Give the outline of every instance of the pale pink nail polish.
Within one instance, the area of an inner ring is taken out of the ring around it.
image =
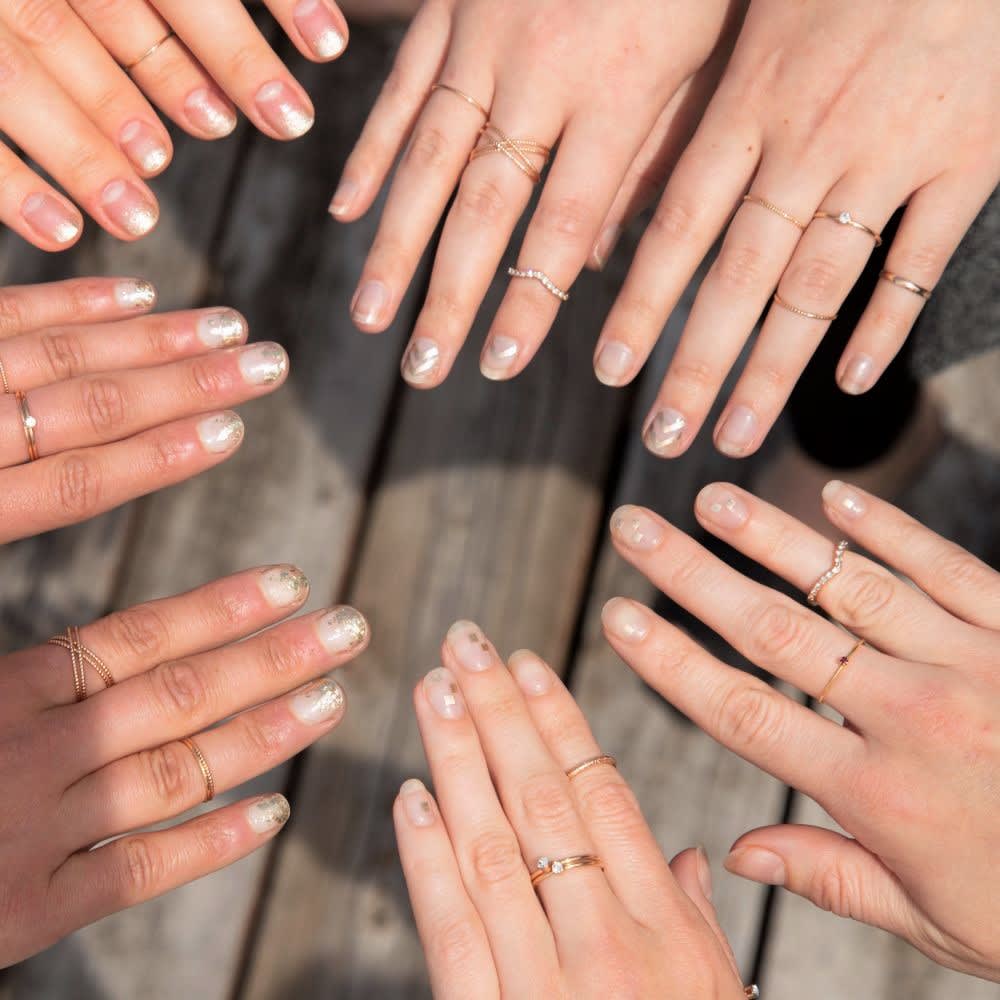
[[[262,118],[277,134],[286,139],[298,138],[310,130],[314,123],[313,111],[295,89],[283,81],[272,81],[262,86],[258,91],[255,98],[255,104]]]
[[[196,327],[199,338],[204,345],[210,348],[231,347],[241,343],[245,340],[248,331],[246,322],[242,315],[232,310],[226,310],[202,315],[197,322]]]
[[[344,177],[338,186],[329,206],[329,211],[335,218],[344,215],[350,208],[360,192],[360,185],[353,180]]]
[[[240,350],[238,363],[242,376],[249,385],[271,385],[280,380],[288,371],[288,355],[280,345],[272,343],[262,343]]]
[[[434,341],[428,338],[417,338],[411,342],[404,356],[401,368],[402,374],[405,380],[412,385],[421,385],[433,379],[439,370],[441,356],[439,347]]]
[[[329,722],[342,717],[346,708],[346,699],[342,688],[329,677],[305,686],[291,696],[288,708],[297,719],[307,725],[316,725]]]
[[[213,138],[221,138],[233,132],[237,124],[237,115],[231,104],[220,94],[208,88],[198,88],[187,95],[184,106],[190,124],[204,135]]]
[[[257,580],[265,598],[272,607],[285,608],[301,604],[309,594],[309,581],[303,572],[294,566],[276,566],[262,572]]]
[[[510,669],[521,690],[527,695],[536,697],[547,693],[553,688],[554,676],[548,666],[535,654],[526,650],[520,650],[510,656]]]
[[[265,834],[285,825],[290,817],[290,807],[286,798],[278,793],[258,800],[249,806],[247,810],[247,819],[252,830],[259,834]]]
[[[873,387],[876,377],[875,364],[874,359],[865,354],[858,354],[849,359],[845,364],[842,376],[839,381],[839,385],[842,391],[850,395],[861,395]]]
[[[376,326],[384,320],[385,313],[391,298],[389,290],[383,282],[375,280],[370,280],[362,284],[357,290],[352,306],[352,317],[359,326]]]
[[[346,39],[331,7],[323,0],[300,0],[293,10],[293,19],[301,35],[315,55],[321,59],[327,60],[335,58],[343,52],[346,46]]]
[[[748,407],[740,405],[733,408],[725,419],[718,432],[717,445],[721,452],[731,457],[740,457],[746,453],[754,441],[757,433],[758,421],[754,412]]]
[[[160,172],[167,165],[170,155],[170,150],[161,134],[147,123],[137,120],[133,120],[125,125],[120,132],[119,139],[122,150],[133,164],[144,173],[150,175]]]
[[[157,299],[157,292],[155,288],[150,282],[140,279],[126,279],[117,283],[114,290],[115,302],[122,308],[144,311],[151,309],[155,306]]]
[[[465,704],[459,687],[453,674],[444,667],[433,670],[424,677],[423,686],[424,692],[431,706],[440,717],[447,719],[459,719],[465,714]]]
[[[834,480],[827,483],[822,492],[823,501],[828,505],[836,508],[849,517],[858,518],[865,514],[867,510],[867,505],[861,493],[850,486],[838,480]]]
[[[696,501],[697,510],[706,520],[725,530],[733,530],[742,526],[748,521],[750,514],[747,504],[731,490],[719,484],[713,484],[704,488],[699,494]]]
[[[656,413],[648,423],[643,436],[644,443],[651,452],[657,455],[666,455],[680,443],[686,426],[686,419],[683,414],[673,408],[664,408]]]
[[[407,779],[400,788],[400,799],[402,803],[405,815],[411,824],[416,827],[427,827],[433,824],[435,820],[435,809],[425,786],[418,779]]]
[[[54,242],[62,246],[67,246],[76,240],[82,231],[83,220],[77,211],[60,199],[46,193],[34,193],[25,198],[21,207],[21,215],[36,234],[45,240]]]
[[[498,660],[496,652],[479,627],[470,621],[459,621],[450,628],[447,635],[447,642],[459,663],[466,669],[475,672],[481,672],[497,664]]]
[[[367,621],[360,612],[350,606],[340,606],[329,611],[317,621],[316,628],[320,640],[328,652],[335,654],[349,653],[360,647],[366,640],[369,633]]]
[[[595,372],[599,381],[606,385],[614,387],[622,385],[631,373],[635,363],[635,355],[631,348],[625,343],[615,340],[609,340],[604,342],[599,349],[595,359]]]
[[[115,180],[106,185],[101,194],[101,203],[109,219],[116,225],[131,235],[137,237],[145,235],[155,227],[159,216],[159,209],[152,197],[133,183],[125,180]]]
[[[658,548],[664,540],[664,531],[661,523],[648,511],[643,508],[628,505],[618,509],[612,517],[611,524],[613,534],[625,545],[631,548],[648,551]]]
[[[242,442],[245,432],[244,424],[238,415],[230,412],[214,415],[206,418],[197,425],[197,433],[204,448],[211,453],[223,453],[233,450]]]
[[[633,644],[638,644],[648,636],[650,628],[649,615],[642,607],[629,600],[622,598],[613,598],[604,605],[601,618],[603,627],[612,635],[621,640]]]
[[[520,350],[518,342],[511,337],[497,335],[490,338],[485,347],[481,361],[481,373],[487,378],[493,380],[501,380],[508,377],[517,360]]]

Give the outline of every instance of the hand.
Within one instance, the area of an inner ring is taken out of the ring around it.
[[[313,679],[357,656],[368,640],[365,618],[351,608],[340,608],[303,617],[256,634],[300,608],[309,592],[305,576],[290,566],[245,572],[180,596],[136,607],[79,630],[80,640],[110,672],[115,686],[106,687],[89,661],[84,667],[90,698],[78,702],[70,651],[51,644],[3,657],[0,666],[0,780],[6,801],[0,820],[0,968],[31,956],[77,928],[227,866],[266,843],[288,819],[289,805],[280,794],[244,800],[159,832],[121,835],[175,817],[207,799],[210,775],[214,792],[223,792],[267,771],[328,733],[345,714],[344,692],[332,679]],[[180,741],[194,735],[194,748]],[[90,846],[120,836],[104,846]]]
[[[664,592],[756,664],[815,698],[821,695],[849,721],[843,728],[746,673],[727,667],[646,608],[620,598],[609,603],[603,614],[604,630],[614,648],[646,681],[720,743],[816,800],[850,836],[805,826],[785,825],[750,832],[735,843],[726,867],[750,879],[784,886],[828,910],[889,930],[944,966],[1000,982],[1000,942],[995,931],[1000,878],[995,862],[1000,822],[1000,575],[891,506],[836,480],[824,489],[825,510],[832,523],[921,589],[917,590],[867,558],[847,552],[841,572],[822,588],[817,599],[833,623],[766,587],[749,581],[646,509],[624,507],[611,520],[616,548]],[[730,485],[714,484],[702,491],[695,504],[703,527],[807,593],[833,563],[830,542],[774,508]],[[855,650],[855,634],[868,644]]]
[[[155,303],[155,291],[149,283],[132,279],[86,279],[0,291],[0,544],[85,520],[134,498],[185,480],[233,455],[243,438],[243,423],[235,413],[220,410],[272,392],[286,380],[288,357],[276,343],[241,346],[248,332],[244,318],[234,311],[216,309],[151,316],[142,315]],[[35,423],[30,430],[38,458],[31,462],[25,414]]]
[[[733,458],[751,454],[760,446],[828,326],[829,319],[805,317],[794,309],[828,318],[837,313],[875,247],[873,235],[836,220],[844,211],[877,234],[901,205],[908,206],[887,257],[886,271],[932,291],[964,234],[1000,179],[1000,103],[1000,65],[995,58],[1000,29],[1000,6],[989,0],[956,5],[948,0],[920,0],[901,10],[891,3],[833,2],[790,5],[782,0],[753,0],[731,60],[693,140],[680,158],[598,343],[597,360],[606,352],[632,359],[617,384],[628,382],[643,364],[696,268],[728,224],[721,250],[701,285],[680,343],[645,426],[645,443],[656,454],[674,458],[689,447],[775,289],[791,310],[775,303],[769,310],[749,360],[714,430],[716,447]],[[843,391],[857,395],[871,388],[904,342],[925,301],[919,293],[882,280],[839,361],[837,380]],[[622,207],[607,221],[606,238],[613,238],[626,213]],[[770,205],[739,200],[747,191]],[[832,216],[813,220],[817,210]]]
[[[330,210],[341,222],[357,219],[373,202],[408,135],[412,132],[352,306],[354,320],[366,332],[386,330],[457,184],[458,191],[443,232],[427,297],[403,363],[403,376],[415,386],[436,386],[447,376],[532,193],[532,172],[542,168],[544,157],[528,152],[519,165],[500,153],[469,161],[470,152],[480,143],[485,111],[507,137],[561,147],[517,260],[518,268],[543,270],[560,289],[568,289],[586,263],[605,220],[633,162],[653,133],[659,142],[658,156],[667,161],[684,146],[708,88],[721,70],[743,4],[732,0],[606,3],[596,0],[568,4],[565,0],[429,0],[420,9],[404,41],[394,69],[345,168]],[[482,371],[490,378],[512,378],[528,364],[555,318],[560,300],[535,281],[514,280],[496,317],[482,357]],[[462,91],[482,107],[482,111],[452,91],[430,91],[437,81]]]
[[[405,782],[393,808],[399,850],[434,989],[438,998],[552,997],[587,998],[672,996],[733,1000],[744,997],[733,956],[712,908],[710,873],[703,852],[685,851],[669,867],[625,781],[611,765],[592,766],[568,780],[566,771],[601,754],[577,705],[553,672],[533,654],[522,651],[511,656],[509,672],[476,625],[462,621],[451,629],[443,649],[443,667],[432,671],[414,692],[417,717],[441,810],[418,780]],[[540,855],[553,859],[582,855],[597,856],[605,865],[568,870],[532,885],[530,877]]]

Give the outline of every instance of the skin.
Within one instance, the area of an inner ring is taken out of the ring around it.
[[[834,481],[823,492],[826,514],[837,528],[892,569],[848,551],[841,572],[820,591],[819,604],[830,620],[736,572],[649,510],[623,507],[611,520],[617,550],[671,599],[694,614],[749,660],[814,698],[821,694],[857,637],[866,640],[829,690],[827,704],[847,718],[844,727],[705,652],[683,633],[636,602],[615,598],[603,610],[604,631],[613,647],[646,681],[720,743],[817,801],[848,835],[806,826],[782,825],[748,832],[736,842],[725,865],[738,875],[787,888],[824,908],[897,934],[943,966],[1000,982],[1000,949],[994,929],[1000,878],[993,860],[1000,837],[1000,674],[1000,574],[891,506],[854,487]],[[829,540],[728,483],[703,489],[694,508],[703,527],[806,594],[833,562]]]
[[[431,672],[415,691],[416,713],[438,800],[417,780],[404,783],[393,812],[401,859],[436,998],[471,1000],[502,997],[635,998],[664,995],[734,1000],[745,996],[732,954],[712,908],[710,874],[703,852],[686,851],[669,866],[620,773],[610,766],[592,767],[568,781],[565,771],[601,753],[576,703],[554,673],[534,653],[518,652],[506,666],[475,624],[461,621],[451,628],[442,650],[442,668]],[[529,877],[537,857],[596,854],[606,865],[569,871],[532,886]]]

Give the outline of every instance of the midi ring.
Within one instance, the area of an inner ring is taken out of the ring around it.
[[[490,154],[499,153],[505,156],[535,184],[541,182],[541,172],[528,157],[535,156],[542,159],[542,170],[548,162],[551,152],[551,148],[534,139],[513,139],[492,122],[487,121],[480,133],[480,144],[470,154],[469,162]]]
[[[831,690],[836,682],[847,668],[855,654],[867,644],[865,640],[859,639],[855,644],[849,653],[839,658],[837,667],[833,674],[817,698],[817,703],[821,705],[824,704]]]
[[[458,97],[473,107],[483,115],[484,119],[489,120],[489,113],[484,106],[473,97],[465,92],[453,86],[439,82],[433,85],[430,92],[432,94],[437,91],[444,91],[452,94]]]
[[[880,273],[880,278],[898,287],[920,296],[925,300],[929,300],[932,295],[932,291],[908,279],[902,277],[888,270],[882,270]]]
[[[578,855],[554,860],[544,856],[538,858],[535,864],[535,869],[531,875],[531,886],[536,886],[547,878],[580,868],[593,867],[598,867],[603,871],[604,865],[600,858],[594,855]]]
[[[204,779],[206,792],[204,802],[210,801],[215,798],[216,790],[214,777],[206,758],[194,740],[190,738],[184,738],[179,741],[188,749],[194,758]]]
[[[569,294],[558,287],[551,280],[544,272],[533,269],[528,269],[524,270],[509,266],[507,274],[513,278],[535,280],[539,282],[549,293],[563,302],[567,302],[570,298]]]
[[[84,664],[91,666],[101,679],[106,689],[114,685],[115,680],[110,670],[101,658],[81,641],[79,628],[75,626],[68,626],[65,635],[58,635],[47,639],[47,643],[69,650],[73,675],[75,697],[78,702],[85,700],[87,696],[87,683]]]
[[[151,56],[168,41],[175,36],[175,32],[172,29],[157,42],[151,46],[137,58],[131,62],[123,65],[124,70],[129,73],[141,63]]]
[[[809,319],[831,322],[837,318],[838,313],[828,314],[820,314],[801,309],[792,305],[786,301],[776,292],[773,297],[773,301],[779,306],[799,316]]]
[[[872,238],[876,248],[882,245],[881,235],[863,223],[853,218],[849,211],[835,212],[829,212],[820,210],[814,214],[813,219],[827,219],[841,225],[851,227],[866,234]]]
[[[566,771],[567,778],[571,780],[586,771],[597,766],[608,765],[617,769],[617,761],[612,755],[603,754],[586,760]]]
[[[758,196],[751,194],[746,194],[742,200],[745,203],[749,203],[757,205],[769,211],[794,225],[803,232],[808,227],[803,223],[771,202]]]
[[[34,462],[40,457],[37,448],[35,436],[35,429],[37,425],[37,420],[30,412],[25,394],[18,390],[14,395],[19,407],[22,424],[28,451],[29,461]]]
[[[807,603],[813,606],[817,605],[820,593],[827,584],[842,571],[844,554],[849,546],[848,540],[841,540],[836,547],[832,566],[817,580],[808,593],[807,598]]]

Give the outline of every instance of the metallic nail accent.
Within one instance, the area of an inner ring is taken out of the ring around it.
[[[551,671],[545,663],[535,654],[526,650],[520,650],[510,655],[509,662],[511,671],[516,681],[524,693],[531,696],[540,696],[551,690],[553,685],[553,676]]]
[[[510,370],[514,365],[520,352],[520,347],[517,341],[509,337],[499,335],[491,338],[486,345],[481,364],[481,372],[485,377],[495,380],[506,378]]]
[[[333,13],[323,0],[301,0],[294,9],[293,17],[300,32],[315,54],[322,59],[331,59],[341,54],[346,46],[346,40],[337,28]]]
[[[115,284],[114,295],[116,302],[120,307],[129,309],[146,310],[154,307],[157,300],[157,293],[155,288],[150,282],[139,279],[128,279]]]
[[[151,126],[141,121],[133,120],[123,127],[119,136],[120,145],[130,161],[147,174],[157,173],[165,167],[169,158],[169,151],[158,132]]]
[[[219,138],[229,135],[236,128],[238,121],[236,114],[220,95],[215,94],[207,88],[199,88],[189,94],[185,100],[184,107],[193,124],[207,134]]]
[[[435,819],[434,809],[426,789],[422,782],[416,779],[409,779],[403,783],[400,789],[400,798],[409,821],[416,827],[426,827],[432,825]]]
[[[248,331],[244,318],[238,313],[232,310],[202,315],[197,322],[197,332],[202,343],[211,348],[230,347],[242,343]]]
[[[314,123],[314,116],[304,105],[299,95],[287,84],[281,81],[272,81],[262,86],[256,94],[255,101],[259,111],[270,126],[283,137],[291,139],[300,137],[310,130]]]
[[[838,480],[834,480],[827,483],[822,491],[823,501],[830,505],[838,507],[846,514],[854,518],[862,516],[867,510],[867,505],[861,495],[855,490],[846,484]]]
[[[440,350],[437,344],[428,338],[418,338],[411,343],[404,358],[402,368],[404,378],[409,382],[418,384],[428,381],[437,371],[440,361]]]
[[[749,520],[750,512],[745,502],[722,485],[712,484],[702,490],[696,500],[696,506],[706,518],[724,529],[732,530],[742,526]]]
[[[319,620],[317,627],[321,642],[329,652],[337,654],[349,652],[361,646],[368,637],[368,625],[363,615],[355,609],[348,606],[341,606],[331,610]]]
[[[325,678],[320,681],[305,687],[291,697],[289,704],[291,712],[302,722],[311,725],[327,722],[342,714],[346,706],[346,699],[342,688],[330,678]]]
[[[221,453],[233,450],[242,442],[245,432],[245,426],[239,416],[234,413],[223,413],[206,418],[197,425],[197,432],[203,446],[208,451],[212,453]]]
[[[248,821],[253,831],[259,834],[264,834],[285,825],[289,819],[291,812],[289,803],[283,795],[275,794],[264,798],[260,799],[248,807],[247,814]]]
[[[239,366],[244,379],[252,385],[271,385],[280,380],[288,370],[288,356],[282,347],[271,342],[256,345],[241,352],[239,358]]]
[[[29,225],[42,236],[60,245],[65,245],[75,240],[80,234],[82,227],[82,220],[75,211],[55,197],[42,193],[34,193],[25,198],[21,207],[21,215]]]
[[[266,599],[275,607],[288,607],[301,603],[309,593],[310,586],[306,575],[296,567],[288,566],[278,566],[265,571],[260,575],[259,584]]]
[[[612,531],[624,544],[632,548],[648,551],[658,548],[663,542],[664,534],[660,524],[646,509],[628,505],[620,508],[612,517]]]
[[[459,687],[453,674],[445,668],[436,668],[426,675],[423,684],[425,694],[429,702],[438,715],[446,719],[456,719],[462,717],[465,712],[465,704]]]
[[[664,454],[679,442],[686,426],[686,419],[683,414],[673,408],[665,408],[657,413],[649,423],[644,434],[644,442],[649,450],[658,455]]]
[[[468,621],[460,621],[451,626],[447,634],[447,641],[459,662],[465,669],[475,672],[483,671],[497,663],[497,657],[493,648],[478,626]]]
[[[147,195],[134,184],[121,180],[115,180],[106,185],[101,194],[101,202],[111,219],[132,236],[143,236],[154,228],[159,218],[159,210],[155,203],[150,201]]]
[[[602,624],[607,631],[625,642],[636,643],[642,642],[649,634],[647,615],[635,603],[623,598],[613,598],[606,603],[602,610]]]

